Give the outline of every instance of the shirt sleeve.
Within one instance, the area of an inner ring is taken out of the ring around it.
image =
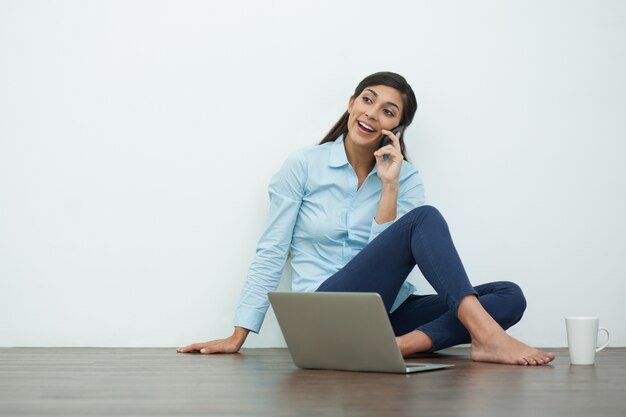
[[[235,316],[234,325],[248,329],[255,333],[259,332],[269,305],[267,293],[277,289],[285,264],[292,238],[294,228],[304,193],[304,186],[307,174],[305,159],[303,153],[298,152],[291,154],[278,172],[271,179],[268,190],[270,201],[269,219],[257,245],[255,257],[249,269],[248,274],[241,293],[238,307]]]
[[[420,174],[412,165],[407,163],[407,173],[401,181],[399,185],[399,189],[397,207],[397,214],[396,219],[390,221],[379,225],[373,217],[372,221],[368,243],[375,239],[378,235],[392,224],[398,219],[413,209],[422,205],[425,203],[425,198],[423,182]]]

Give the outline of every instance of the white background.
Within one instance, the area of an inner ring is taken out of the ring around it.
[[[524,319],[509,332],[533,346],[565,346],[565,315],[597,315],[612,334],[612,346],[626,346],[626,163],[626,2],[616,1],[262,1],[205,2],[175,1],[14,1],[0,1],[0,346],[174,346],[230,335],[239,293],[268,213],[267,183],[292,150],[317,143],[342,114],[357,83],[372,72],[389,70],[404,74],[416,92],[420,109],[406,136],[409,155],[425,179],[427,201],[443,212],[473,283],[512,279],[524,289],[529,305]],[[260,334],[249,337],[246,347],[284,345],[274,318],[269,315]],[[423,292],[429,289],[418,272],[412,278]]]

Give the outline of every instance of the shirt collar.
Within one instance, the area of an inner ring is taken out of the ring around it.
[[[344,135],[341,135],[334,141],[330,151],[329,166],[332,167],[341,167],[349,164],[345,150],[344,143]],[[377,166],[375,165],[369,175],[377,173]]]
[[[330,151],[329,166],[334,167],[340,167],[345,165],[349,163],[347,157],[345,150],[344,143],[344,137],[345,136],[341,135],[334,141]]]

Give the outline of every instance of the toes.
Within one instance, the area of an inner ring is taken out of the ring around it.
[[[537,354],[532,356],[531,360],[535,362],[534,364],[539,365],[545,365],[552,361],[554,359],[554,355],[550,354],[547,354],[543,352],[538,352]]]
[[[555,355],[551,353],[542,352],[541,351],[537,357],[537,360],[540,361],[541,364],[547,364],[553,360],[555,359]]]

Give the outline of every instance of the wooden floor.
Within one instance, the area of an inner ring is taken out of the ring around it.
[[[299,416],[514,416],[626,416],[626,348],[607,349],[599,354],[595,366],[570,366],[566,349],[553,350],[558,356],[553,365],[544,367],[521,367],[471,362],[467,349],[450,349],[441,354],[419,357],[421,362],[453,362],[457,367],[439,371],[406,375],[299,370],[294,366],[286,349],[243,349],[240,354],[207,356],[192,354],[177,354],[174,349],[90,348],[0,348],[0,416]]]

